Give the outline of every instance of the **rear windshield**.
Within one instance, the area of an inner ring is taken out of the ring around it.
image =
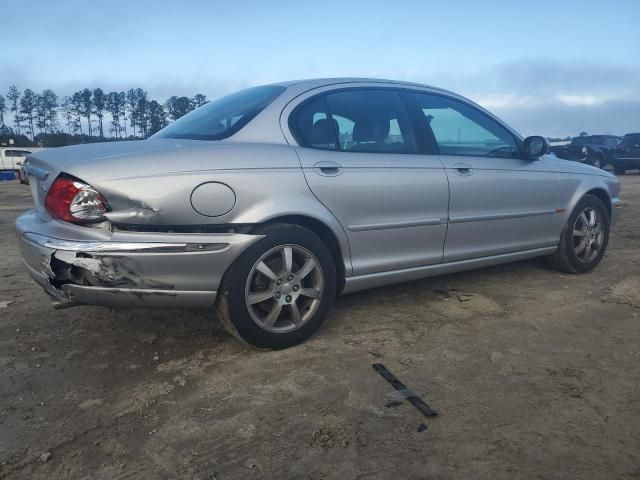
[[[167,138],[201,140],[219,140],[231,136],[243,127],[284,91],[286,87],[276,86],[261,86],[243,90],[227,96],[216,99],[198,108],[156,133],[152,138]]]
[[[622,141],[622,142],[626,144],[629,144],[634,143],[632,144],[640,143],[640,133],[636,134],[629,134],[625,135]]]

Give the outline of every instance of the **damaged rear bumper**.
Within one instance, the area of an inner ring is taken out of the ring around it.
[[[232,233],[198,234],[119,232],[78,226],[56,221],[42,221],[35,211],[30,211],[17,218],[16,229],[21,253],[28,273],[61,306],[73,304],[89,304],[120,308],[143,307],[209,307],[213,305],[223,274],[237,256],[262,236]]]

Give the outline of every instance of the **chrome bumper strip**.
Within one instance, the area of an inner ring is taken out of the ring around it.
[[[153,242],[115,242],[93,241],[74,241],[57,239],[42,235],[29,232],[24,232],[22,236],[24,240],[35,245],[56,250],[86,252],[91,253],[120,252],[151,253],[172,253],[202,251],[221,251],[230,245],[227,243],[175,243]]]

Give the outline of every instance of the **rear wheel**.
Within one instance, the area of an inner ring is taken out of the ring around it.
[[[233,264],[225,276],[221,293],[216,304],[218,316],[225,328],[236,337],[259,348],[279,349],[289,347],[303,342],[319,329],[332,305],[336,290],[336,271],[332,256],[325,244],[312,232],[300,226],[287,224],[273,224],[257,232],[266,236],[250,247]]]
[[[591,271],[598,265],[605,253],[608,243],[610,227],[610,221],[608,212],[602,201],[594,195],[585,195],[576,206],[563,230],[558,248],[554,254],[549,257],[550,264],[558,270],[569,273],[585,273]]]

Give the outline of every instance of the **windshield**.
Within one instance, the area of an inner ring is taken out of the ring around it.
[[[209,102],[177,120],[155,134],[152,138],[167,138],[201,140],[219,140],[231,136],[243,127],[284,91],[286,87],[276,86],[261,86],[244,90]]]
[[[622,142],[626,144],[635,144],[640,143],[640,133],[636,134],[629,134],[625,135]]]

